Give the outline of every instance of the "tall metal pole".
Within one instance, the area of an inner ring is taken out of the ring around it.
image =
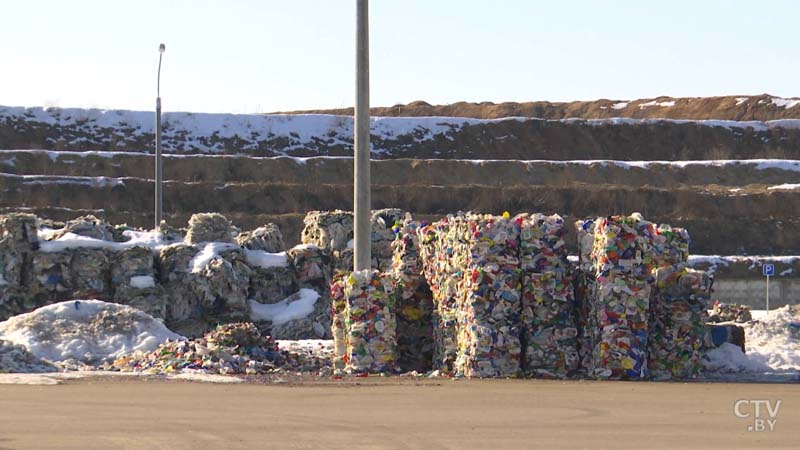
[[[162,203],[162,186],[163,178],[161,144],[161,109],[160,86],[160,73],[162,57],[165,50],[165,46],[162,42],[159,47],[159,59],[157,83],[156,115],[155,120],[155,202],[155,224],[154,229],[159,229],[162,219],[162,214],[163,210]]]
[[[368,0],[357,0],[356,89],[354,153],[354,271],[369,270],[371,266],[371,240],[370,217],[371,213],[370,172],[370,123],[369,100],[369,33]]]

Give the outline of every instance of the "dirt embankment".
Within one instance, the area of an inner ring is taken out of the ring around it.
[[[625,121],[588,122],[584,121],[518,120],[514,119],[486,122],[441,122],[421,119],[417,122],[400,121],[388,134],[373,128],[372,142],[374,159],[412,158],[427,159],[522,159],[573,160],[577,159],[674,160],[771,158],[800,159],[800,129],[773,124],[740,122],[713,123],[662,121],[631,122]],[[253,129],[249,134],[222,136],[211,130],[198,131],[191,128],[173,130],[163,138],[166,153],[204,153],[257,156],[353,156],[352,133],[347,121],[333,122],[327,132],[309,137],[293,132],[277,135],[265,129]],[[153,133],[137,128],[104,127],[101,121],[91,127],[80,121],[44,122],[17,115],[0,120],[0,149],[38,149],[84,151],[90,150],[148,152],[153,148]],[[304,126],[318,127],[323,119],[314,117],[304,119]]]
[[[603,99],[591,101],[557,102],[538,101],[534,102],[506,102],[502,103],[484,102],[477,103],[461,102],[444,105],[434,105],[421,101],[387,107],[374,107],[370,109],[371,115],[378,116],[412,117],[431,116],[463,117],[485,119],[492,119],[506,117],[534,117],[546,119],[561,119],[572,118],[597,119],[617,117],[685,119],[700,120],[709,119],[747,121],[753,120],[764,121],[781,119],[800,118],[800,107],[794,107],[791,99],[785,99],[765,94],[751,96],[735,96],[676,98],[663,96],[651,99],[625,100],[615,100]],[[294,111],[289,113],[310,113],[348,115],[353,115],[353,108]]]

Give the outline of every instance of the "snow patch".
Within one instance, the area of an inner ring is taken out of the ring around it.
[[[249,302],[251,309],[251,319],[255,321],[270,321],[275,325],[280,325],[293,320],[303,319],[313,312],[315,304],[320,295],[313,290],[305,288],[277,303],[271,304],[263,304],[250,299]]]
[[[615,103],[610,107],[613,109],[618,110],[626,108],[630,103],[629,101],[622,101],[624,102],[619,102]]]
[[[271,253],[261,250],[244,249],[247,263],[252,267],[269,268],[282,267],[286,267],[289,265],[289,261],[286,252],[275,253]]]
[[[107,241],[90,237],[79,235],[69,232],[56,239],[50,240],[40,241],[40,251],[49,253],[63,251],[68,249],[85,248],[102,248],[117,251],[135,247],[143,247],[150,248],[157,251],[166,246],[174,244],[165,240],[163,234],[157,231],[143,231],[127,230],[122,233],[129,241],[119,242]],[[61,230],[52,230],[46,229],[39,233],[40,238],[51,238],[54,233]]]
[[[793,184],[788,183],[784,184],[774,186],[771,186],[766,189],[770,190],[791,190],[800,189],[800,184]]]
[[[658,102],[654,100],[653,101],[642,103],[638,105],[640,109],[643,109],[654,106],[665,107],[671,107],[675,105],[675,101],[668,101]]]
[[[788,99],[782,98],[775,97],[771,98],[772,105],[773,104],[779,107],[789,109],[787,108],[792,108],[800,104],[800,99]]]
[[[155,281],[153,277],[148,275],[142,276],[135,276],[131,277],[130,282],[130,286],[139,289],[143,289],[155,287]]]

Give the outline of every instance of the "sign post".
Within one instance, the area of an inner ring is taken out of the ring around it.
[[[762,272],[766,279],[766,309],[768,312],[770,308],[769,305],[769,283],[770,277],[775,275],[775,269],[774,264],[764,264],[762,268]]]

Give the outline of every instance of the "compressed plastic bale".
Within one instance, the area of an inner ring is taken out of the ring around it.
[[[371,211],[371,247],[372,267],[384,272],[391,270],[394,252],[391,245],[394,241],[397,227],[401,226],[404,220],[411,219],[410,215],[399,209],[395,208],[388,208],[384,209]]]
[[[351,373],[381,373],[394,372],[396,365],[396,335],[395,296],[390,277],[377,271],[366,270],[352,273],[345,284],[345,297],[346,301],[345,318],[346,350],[345,354],[346,370]]]
[[[206,242],[215,242],[234,243],[235,229],[226,217],[218,213],[198,213],[191,216],[187,233],[185,237],[185,243],[191,245]]]
[[[113,302],[135,307],[157,318],[166,318],[167,294],[161,285],[156,283],[156,277],[153,252],[147,247],[133,247],[116,252],[112,259],[111,278],[114,289]]]
[[[0,241],[5,242],[8,250],[18,253],[29,253],[39,248],[38,229],[39,218],[36,215],[24,213],[9,213],[11,214],[0,215]]]
[[[545,273],[533,273],[524,275],[522,285],[522,321],[524,328],[523,340],[525,351],[523,359],[523,371],[529,375],[541,376],[564,379],[571,376],[579,367],[578,342],[578,331],[575,321],[575,307],[572,280],[567,274],[550,271]]]
[[[687,230],[683,228],[675,227],[665,224],[660,224],[654,231],[652,246],[653,256],[656,261],[657,266],[679,265],[687,262],[689,257],[689,250],[691,243],[691,239]]]
[[[521,273],[518,254],[519,236],[519,223],[506,217],[488,215],[468,214],[462,227],[457,226],[452,234],[455,239],[465,239],[466,245],[455,247],[453,266],[464,269],[464,277],[457,294],[458,342],[459,351],[456,363],[456,372],[468,377],[503,377],[519,375],[521,358],[520,289]]]
[[[415,371],[423,373],[432,369],[434,347],[433,338],[433,301],[430,289],[422,274],[421,262],[419,258],[419,245],[417,231],[419,224],[407,216],[402,223],[394,226],[396,237],[392,244],[393,254],[392,272],[396,281],[397,315],[397,343],[398,367],[404,371]]]
[[[429,225],[422,226],[417,230],[422,270],[426,280],[430,287],[433,299],[432,321],[433,331],[433,367],[446,375],[454,373],[456,360],[458,356],[458,322],[456,304],[457,287],[463,277],[463,272],[460,277],[451,262],[455,242],[451,239],[446,239],[447,234],[451,232],[454,222],[463,223],[463,216],[451,216]]]
[[[293,293],[297,290],[296,286],[295,273],[292,267],[287,266],[285,267],[251,267],[251,273],[249,279],[249,298],[262,303],[274,303],[282,300]]]
[[[619,276],[607,275],[597,279],[597,291],[598,340],[594,347],[591,375],[603,378],[624,379],[639,379],[647,377],[648,322],[651,285],[646,281],[631,279]]]
[[[298,288],[310,288],[315,290],[319,293],[325,292],[329,289],[332,278],[331,258],[328,250],[312,244],[302,244],[292,248],[287,251],[297,282]]]
[[[202,315],[212,323],[222,323],[235,322],[249,319],[248,294],[249,278],[252,271],[246,263],[244,253],[239,249],[232,249],[221,252],[220,257],[211,259],[199,273],[207,282],[194,285],[201,297]]]
[[[353,216],[351,212],[339,210],[333,211],[312,211],[307,214],[304,219],[304,228],[301,233],[301,243],[306,244],[312,244],[325,249],[334,250],[342,250],[346,248],[349,241],[353,239]]]
[[[104,249],[94,248],[78,248],[69,251],[73,254],[70,266],[70,272],[71,282],[73,289],[72,295],[76,298],[86,298],[102,300],[110,300],[112,296],[110,268],[109,251]]]
[[[651,314],[648,366],[652,377],[660,379],[683,379],[697,376],[702,368],[702,355],[708,317],[707,309],[710,296],[710,282],[707,272],[689,269],[681,265],[664,267],[656,271],[656,287]]]
[[[247,249],[265,251],[271,253],[279,253],[286,250],[286,246],[284,242],[282,234],[278,226],[273,223],[270,223],[251,231],[239,234],[236,238],[236,243]]]
[[[346,286],[349,274],[341,272],[334,275],[330,287],[331,315],[332,320],[331,325],[331,333],[334,345],[333,362],[333,369],[337,372],[342,372],[346,369],[347,341],[347,334],[346,325],[347,321],[346,312],[347,307]]]
[[[169,328],[177,332],[177,327],[186,328],[192,320],[197,321],[201,314],[200,296],[196,293],[193,283],[206,283],[205,278],[192,273],[191,262],[200,249],[196,246],[181,244],[164,247],[159,254],[159,278],[167,294],[166,323]],[[206,328],[204,323],[194,328],[191,334],[198,335],[198,329]],[[181,330],[181,334],[187,335]]]
[[[639,379],[648,377],[647,366],[648,332],[650,313],[651,285],[653,281],[652,272],[657,262],[653,255],[652,244],[655,233],[655,226],[642,218],[640,214],[636,213],[629,216],[613,216],[595,220],[595,242],[592,255],[596,286],[594,310],[597,328],[589,370],[590,375],[602,378],[625,379]]]
[[[106,241],[114,241],[114,236],[113,227],[107,222],[92,215],[86,215],[66,222],[63,228],[53,235],[54,240],[68,233],[84,236]]]
[[[353,271],[354,267],[354,248],[347,248],[342,250],[335,250],[332,252],[333,268],[333,272],[342,272],[349,273]]]
[[[563,218],[556,214],[550,216],[538,214],[520,214],[513,219],[519,226],[519,249],[520,269],[526,272],[541,273],[552,271],[566,271],[570,268],[567,259],[567,247],[564,238],[566,231]]]
[[[54,253],[34,252],[32,260],[33,283],[31,291],[35,298],[35,305],[41,306],[59,301],[73,298],[74,289],[71,268],[72,254],[68,250]]]
[[[586,372],[591,365],[594,344],[597,340],[597,334],[598,330],[595,299],[596,298],[595,281],[596,272],[592,255],[595,238],[594,234],[595,220],[591,218],[583,220],[579,220],[574,223],[578,245],[578,265],[575,278],[576,323],[579,333],[578,340],[580,361],[579,368],[580,372]]]

